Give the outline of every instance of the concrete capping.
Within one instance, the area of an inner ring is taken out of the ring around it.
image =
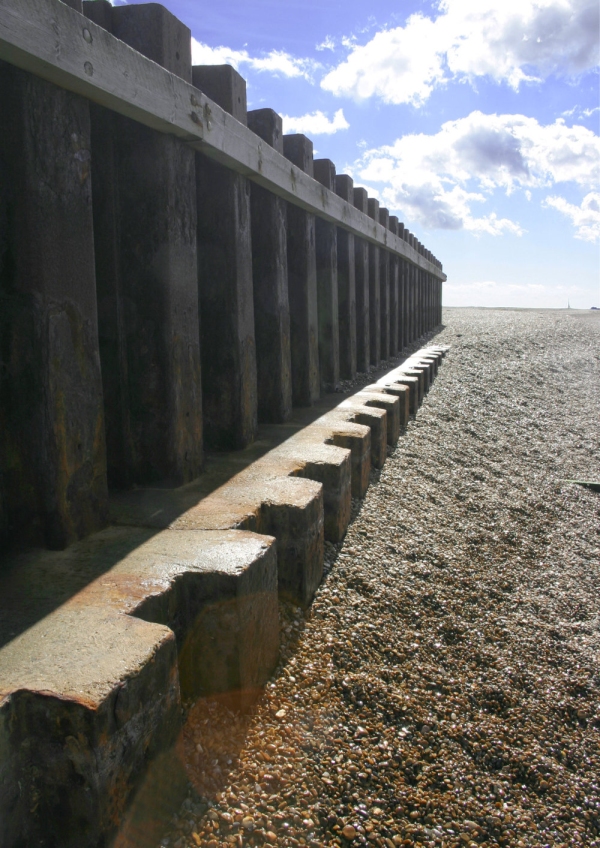
[[[438,267],[376,222],[368,223],[358,210],[331,191],[323,195],[309,176],[291,172],[280,154],[257,143],[255,134],[188,82],[136,52],[100,26],[58,0],[3,0],[3,27],[0,37],[0,58],[25,70],[161,132],[178,136],[195,149],[256,182],[295,205],[401,255],[408,260],[441,280],[447,279]]]
[[[406,420],[409,389],[394,382],[403,378],[397,368],[373,385],[356,393],[244,469],[204,498],[194,482],[177,490],[137,489],[113,500],[113,525],[62,552],[36,551],[20,556],[0,582],[0,636],[22,631],[0,648],[0,745],[6,754],[0,762],[0,840],[3,845],[35,844],[43,839],[70,846],[75,821],[87,830],[83,848],[91,848],[112,835],[148,767],[172,747],[181,721],[181,699],[214,692],[224,695],[241,709],[251,704],[278,660],[278,593],[307,606],[322,578],[324,536],[336,542],[343,537],[350,518],[351,498],[365,496],[371,465],[380,468]],[[445,354],[443,348],[427,348],[416,354],[435,363]],[[31,766],[43,760],[44,770]]]

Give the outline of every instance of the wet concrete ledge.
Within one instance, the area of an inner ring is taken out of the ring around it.
[[[382,467],[389,444],[394,445],[412,409],[433,378],[446,350],[432,346],[418,352],[400,366],[351,396],[328,395],[311,409],[298,410],[291,422],[262,429],[256,442],[244,451],[212,457],[204,476],[180,489],[136,489],[112,498],[110,527],[62,551],[33,551],[14,557],[0,582],[0,844],[5,848],[38,845],[91,848],[109,845],[146,771],[172,748],[180,726],[182,701],[217,693],[239,708],[251,705],[277,662],[279,647],[278,594],[308,606],[322,577],[324,539],[341,540],[349,523],[351,498],[365,496],[371,466]]]

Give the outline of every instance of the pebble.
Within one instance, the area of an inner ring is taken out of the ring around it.
[[[343,544],[326,544],[327,575],[308,611],[281,603],[282,659],[258,704],[246,714],[232,713],[221,702],[205,699],[188,706],[182,743],[190,785],[188,797],[172,822],[163,844],[189,846],[337,846],[341,845],[506,848],[555,848],[573,845],[600,848],[600,551],[598,494],[564,481],[572,479],[600,479],[600,315],[575,311],[449,309],[444,311],[444,328],[432,341],[452,345],[417,416],[411,420],[381,471],[374,472],[366,499],[353,502],[352,520]]]

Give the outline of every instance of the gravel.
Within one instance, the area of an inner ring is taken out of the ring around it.
[[[445,309],[445,327],[434,339],[452,346],[426,399],[381,471],[375,472],[365,501],[353,503],[353,519],[343,544],[326,546],[326,578],[308,612],[281,604],[282,660],[258,705],[248,715],[234,714],[217,701],[202,700],[189,708],[182,742],[191,789],[161,846],[291,845],[471,846],[600,846],[600,521],[600,494],[566,480],[600,480],[600,314],[573,311]]]

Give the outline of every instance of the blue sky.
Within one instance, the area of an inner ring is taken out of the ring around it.
[[[284,116],[284,132],[303,132],[313,139],[316,155],[334,160],[338,173],[347,173],[398,216],[441,261],[448,276],[443,299],[447,305],[576,307],[600,306],[600,111],[598,61],[599,14],[597,0],[406,0],[362,0],[258,0],[193,3],[186,0],[168,0],[164,4],[192,29],[194,64],[233,64],[248,81],[248,109],[269,106]]]

